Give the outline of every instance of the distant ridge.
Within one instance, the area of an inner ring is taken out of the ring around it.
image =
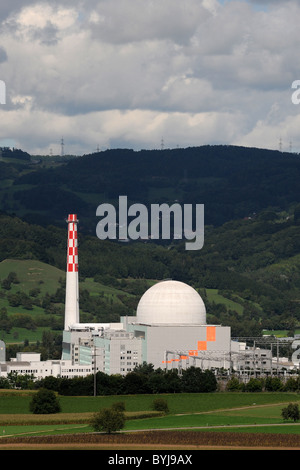
[[[205,224],[220,225],[229,220],[246,217],[253,213],[269,208],[281,210],[300,202],[300,158],[298,154],[262,149],[223,145],[210,146],[210,145],[182,149],[148,150],[113,149],[73,158],[66,162],[59,163],[45,164],[45,159],[41,162],[15,174],[9,174],[9,184],[5,180],[0,193],[3,210],[23,216],[28,220],[43,224],[47,223],[62,224],[68,212],[81,213],[82,230],[86,232],[94,229],[96,218],[95,214],[97,206],[104,202],[117,202],[119,195],[128,195],[128,200],[145,204],[180,201],[180,203],[205,204]]]

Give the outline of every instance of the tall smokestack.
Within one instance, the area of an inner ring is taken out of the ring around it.
[[[69,214],[67,222],[68,224],[68,234],[67,257],[66,284],[65,311],[65,321],[64,330],[68,330],[70,326],[76,323],[79,323],[79,293],[78,270],[78,247],[77,224],[78,222],[76,214]]]

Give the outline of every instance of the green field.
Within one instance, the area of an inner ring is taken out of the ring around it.
[[[300,402],[300,395],[291,393],[219,393],[197,394],[173,394],[161,395],[167,400],[170,411],[168,415],[138,418],[139,413],[151,412],[154,398],[158,395],[103,396],[99,397],[59,397],[63,412],[55,415],[34,415],[29,412],[29,405],[33,392],[8,392],[0,391],[0,436],[6,436],[31,434],[40,435],[63,433],[92,432],[89,422],[92,414],[105,407],[110,407],[113,403],[121,401],[125,403],[127,419],[124,431],[163,429],[190,429],[200,431],[260,432],[300,434],[300,423],[284,422],[281,416],[281,409],[291,402]]]
[[[233,409],[244,407],[252,407],[266,405],[275,405],[279,403],[300,402],[300,395],[296,393],[283,392],[273,393],[245,393],[233,392],[229,393],[225,392],[217,393],[199,393],[189,394],[187,393],[155,395],[150,394],[142,395],[136,395],[94,396],[74,397],[60,396],[59,398],[61,405],[62,413],[79,413],[94,412],[105,407],[110,407],[113,403],[121,401],[125,403],[126,411],[133,412],[144,411],[148,411],[152,409],[153,400],[158,397],[163,397],[168,403],[169,410],[171,415],[185,413],[194,413]],[[8,413],[14,414],[16,413],[29,414],[29,403],[34,391],[6,391],[0,390],[0,415]]]

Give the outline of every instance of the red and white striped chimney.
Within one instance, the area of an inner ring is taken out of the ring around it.
[[[65,321],[64,330],[69,330],[70,326],[76,323],[79,323],[79,292],[78,269],[78,245],[77,224],[78,222],[76,214],[69,214],[67,221],[68,225],[68,236],[67,255],[66,286],[65,309]]]

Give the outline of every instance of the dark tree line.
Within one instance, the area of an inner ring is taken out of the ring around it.
[[[43,388],[55,391],[62,395],[70,396],[93,395],[95,388],[97,395],[115,395],[138,394],[177,393],[186,392],[188,393],[213,392],[217,390],[217,383],[214,373],[208,370],[202,371],[201,369],[192,367],[183,371],[180,377],[177,371],[164,371],[160,369],[153,369],[153,366],[144,364],[143,366],[138,366],[134,371],[130,372],[124,376],[118,375],[109,375],[99,371],[96,375],[96,388],[94,382],[94,375],[90,375],[86,377],[69,378],[63,378],[47,377],[35,383],[35,388]]]

